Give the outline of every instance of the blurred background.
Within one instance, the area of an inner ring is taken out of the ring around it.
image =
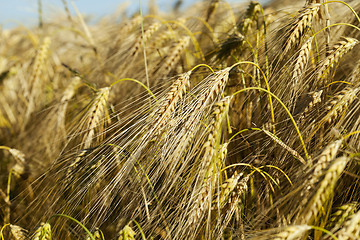
[[[181,2],[181,9],[188,8],[191,4],[202,1],[200,0],[184,0],[180,1],[176,0],[72,0],[80,11],[81,13],[86,15],[91,22],[95,22],[105,16],[115,12],[118,9],[122,9],[126,8],[129,15],[139,11],[140,2],[143,13],[147,13],[149,4],[154,3],[158,6],[159,10],[164,12],[172,10],[177,2]],[[0,0],[0,25],[5,29],[13,28],[19,25],[23,25],[30,27],[38,24],[38,4],[39,0]],[[54,16],[57,16],[64,13],[64,9],[63,0],[41,0],[44,18],[44,22],[48,19]],[[228,0],[229,3],[239,3],[250,2],[249,0]],[[71,0],[66,0],[69,6],[70,11],[74,12],[71,4]],[[259,3],[264,3],[268,1],[263,0]]]

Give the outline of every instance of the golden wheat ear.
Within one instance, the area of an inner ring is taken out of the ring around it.
[[[358,42],[358,40],[353,38],[347,37],[343,37],[343,40],[342,40],[334,45],[331,50],[327,53],[327,56],[322,63],[322,64],[318,71],[318,80],[319,82],[324,84],[324,86],[328,83],[324,80],[329,73],[330,69],[341,59],[343,55],[350,51]]]
[[[178,78],[170,87],[170,90],[166,94],[165,98],[161,101],[159,105],[155,110],[154,118],[151,122],[152,127],[148,134],[152,135],[153,131],[155,135],[158,135],[163,126],[167,124],[173,113],[177,104],[183,97],[190,86],[190,77],[191,71],[181,74]]]
[[[170,54],[166,57],[165,61],[158,71],[157,72],[163,76],[167,76],[174,68],[175,65],[179,62],[181,55],[189,44],[190,42],[190,37],[188,36],[186,36],[179,40],[179,41],[176,46],[172,49]]]
[[[41,77],[42,72],[44,69],[45,61],[47,57],[49,49],[51,43],[51,39],[50,37],[46,37],[43,41],[43,43],[40,47],[35,59],[33,67],[32,73],[29,80],[29,87],[28,92],[25,93],[25,97],[28,99],[27,108],[24,118],[24,126],[28,121],[30,117],[30,116],[35,110],[38,104],[37,100],[38,100],[39,96],[41,93],[42,86]]]
[[[349,161],[349,156],[341,156],[343,157],[336,158],[331,164],[327,170],[325,174],[323,179],[318,183],[318,188],[309,202],[305,208],[301,210],[301,213],[295,221],[296,223],[313,225],[317,223],[318,219],[319,211],[320,213],[321,208],[325,207],[327,203],[332,195],[336,184],[346,166]]]
[[[14,239],[15,240],[26,240],[27,238],[27,231],[19,226],[11,224],[10,225],[10,230],[11,234]]]
[[[141,35],[130,50],[130,56],[135,57],[137,56],[141,49],[142,43],[143,45],[143,41],[145,42],[149,40],[154,33],[158,30],[161,25],[161,24],[157,22],[157,23],[152,24],[149,28],[145,30],[143,35]]]
[[[312,5],[307,7],[301,11],[299,13],[292,24],[291,25],[289,30],[288,31],[286,41],[284,44],[284,53],[288,52],[291,48],[295,46],[296,44],[301,38],[305,33],[306,30],[311,26],[314,19],[319,10],[320,6],[320,4],[314,4]]]
[[[232,97],[227,97],[222,100],[214,104],[212,113],[208,129],[208,136],[206,141],[203,146],[204,150],[204,154],[202,160],[199,171],[200,181],[200,188],[196,199],[194,205],[194,209],[190,216],[189,225],[194,227],[198,226],[204,213],[211,207],[212,198],[216,179],[214,172],[216,169],[216,164],[217,154],[219,151],[219,144],[221,133],[221,127],[230,104]]]
[[[299,54],[295,61],[292,78],[293,86],[293,90],[296,94],[297,89],[299,88],[299,84],[301,84],[300,79],[303,74],[309,60],[312,47],[312,45],[313,37],[310,37],[302,46],[299,52]]]
[[[89,113],[86,117],[86,121],[84,127],[85,133],[82,140],[81,147],[85,149],[91,147],[95,137],[98,142],[102,140],[105,132],[104,128],[110,120],[109,115],[107,108],[107,103],[109,95],[110,89],[111,88],[107,87],[99,90],[95,99],[90,109],[89,108]]]
[[[256,236],[247,238],[247,239],[252,240],[267,240],[271,239],[276,240],[290,240],[301,239],[302,236],[307,232],[312,229],[311,226],[307,225],[288,225],[290,226],[281,227],[273,229],[263,231],[262,233],[261,231],[257,234],[253,234]]]
[[[355,87],[347,87],[338,93],[331,99],[326,104],[325,108],[328,112],[324,118],[321,121],[330,123],[336,120],[338,116],[340,116],[348,107],[354,100],[356,97],[360,89],[359,87],[353,88]]]

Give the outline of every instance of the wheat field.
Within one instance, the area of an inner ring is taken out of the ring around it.
[[[275,0],[263,5],[256,2],[233,4],[218,0],[202,1],[182,11],[180,0],[168,13],[160,12],[154,4],[146,14],[138,12],[129,17],[125,7],[91,25],[71,1],[63,0],[63,14],[32,28],[20,26],[0,33],[0,240],[31,240],[70,239],[99,240],[151,239],[330,240],[360,240],[360,100],[360,46],[360,1],[327,1],[323,0],[287,1]],[[75,8],[77,14],[71,14],[69,8]],[[39,20],[44,12],[39,11]]]

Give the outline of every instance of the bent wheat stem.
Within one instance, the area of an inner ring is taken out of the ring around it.
[[[73,221],[83,228],[84,230],[88,235],[91,239],[91,240],[95,240],[94,236],[93,235],[81,222],[70,216],[63,214],[53,214],[55,215],[51,216],[49,220],[47,221],[50,222],[50,220],[56,217],[61,217],[69,219],[72,221]]]
[[[343,1],[327,1],[321,4],[324,5],[330,3],[340,3],[346,5],[352,12],[355,16],[359,22],[360,24],[360,18],[358,14],[356,12],[350,5]]]
[[[211,72],[214,73],[216,72],[208,65],[206,64],[199,64],[197,65],[190,70],[190,72],[192,72],[196,69],[202,66],[204,67],[208,67],[206,68],[210,69]]]
[[[112,87],[116,84],[123,81],[131,81],[136,83],[140,85],[145,89],[146,89],[149,94],[153,97],[156,102],[158,101],[156,97],[149,88],[150,87],[148,87],[144,84],[138,80],[131,78],[123,78],[118,80],[117,80],[110,85],[110,89]],[[109,73],[111,76],[115,78],[115,76],[113,76],[113,75]]]
[[[352,24],[346,23],[336,23],[329,25],[325,27],[313,34],[313,38],[314,37],[318,34],[327,29],[335,26],[343,26],[341,25],[348,26],[354,28],[359,31],[360,31],[360,28]]]

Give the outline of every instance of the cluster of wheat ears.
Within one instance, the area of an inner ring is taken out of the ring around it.
[[[71,1],[63,0],[64,14],[51,21],[43,21],[39,10],[40,25],[33,28],[20,27],[0,31],[0,239],[22,239],[45,240],[53,239],[216,239],[331,240],[360,239],[360,211],[358,200],[360,196],[360,101],[360,58],[358,42],[360,35],[359,1],[328,1],[320,0],[294,1],[291,6],[281,1],[272,1],[265,7],[255,2],[232,6],[224,1],[206,1],[179,12],[179,3],[169,14],[159,13],[153,5],[147,15],[140,13],[128,18],[125,7],[90,26]],[[69,14],[74,7],[76,14]]]

